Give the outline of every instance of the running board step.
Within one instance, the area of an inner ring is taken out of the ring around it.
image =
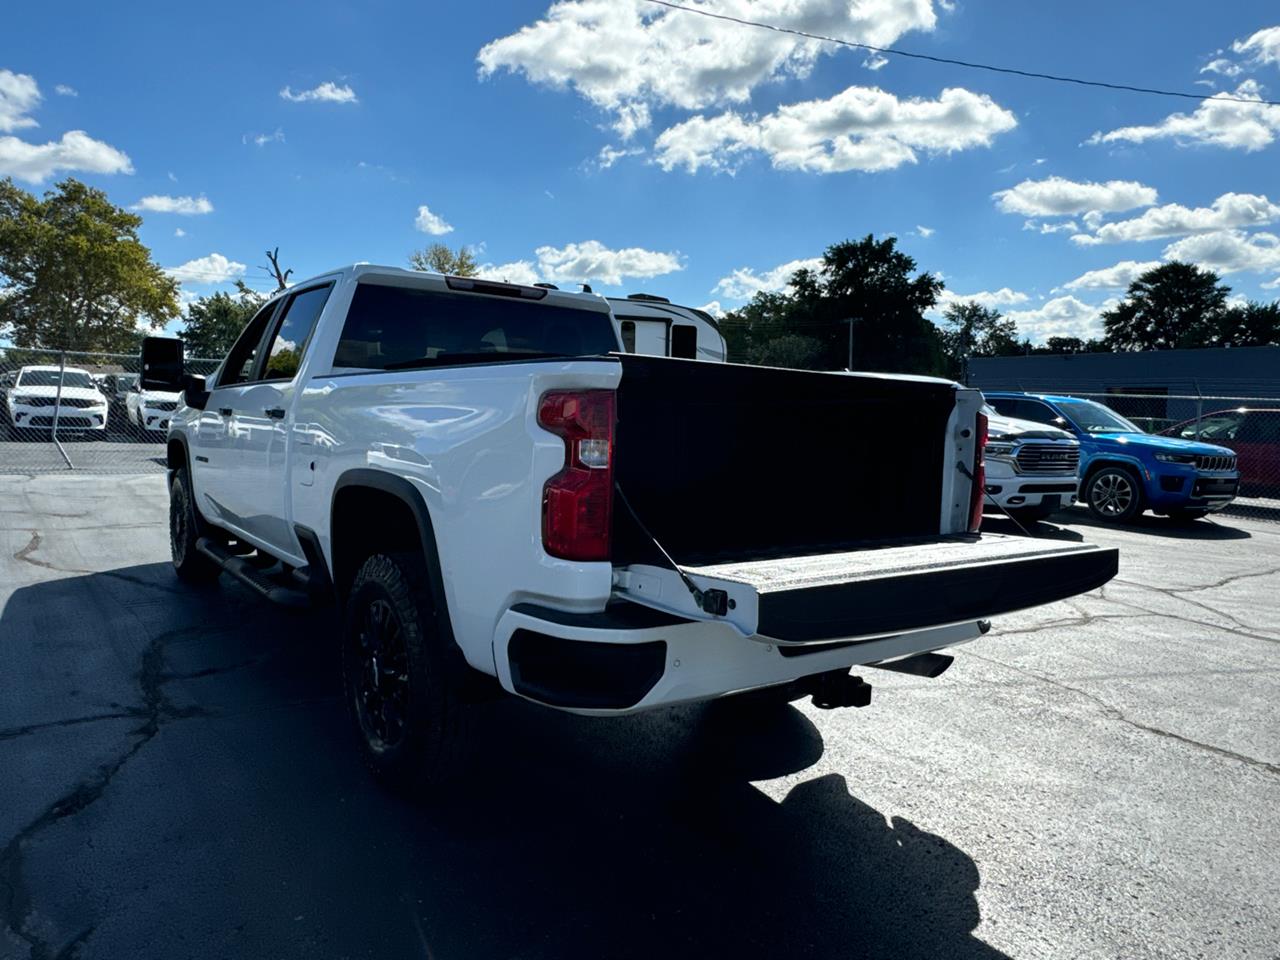
[[[283,606],[298,608],[310,606],[311,601],[307,592],[277,582],[244,557],[232,554],[225,547],[208,537],[200,537],[196,543],[197,551],[212,561],[247,587],[269,600]]]

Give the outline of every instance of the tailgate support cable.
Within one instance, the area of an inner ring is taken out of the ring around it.
[[[1036,535],[1027,530],[1027,528],[990,494],[983,490],[982,492],[985,499],[989,500],[996,507],[1028,537],[1035,538]],[[958,460],[957,467],[963,475],[970,479],[971,483],[976,482],[975,478],[963,462]]]
[[[697,607],[706,613],[716,616],[725,616],[734,603],[728,596],[727,592],[721,589],[701,590],[671,556],[645,525],[624,494],[619,483],[615,480],[614,487],[615,493],[641,532],[656,548],[671,569],[675,572],[692,596]]]

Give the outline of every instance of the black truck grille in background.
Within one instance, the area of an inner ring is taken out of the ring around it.
[[[1238,459],[1233,455],[1196,455],[1196,469],[1203,471],[1232,471],[1236,469]]]
[[[1046,443],[1029,443],[1021,446],[1015,456],[1019,472],[1023,474],[1073,476],[1078,472],[1079,458],[1079,448]]]

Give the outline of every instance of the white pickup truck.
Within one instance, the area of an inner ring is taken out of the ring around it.
[[[811,693],[819,706],[864,705],[871,689],[848,669],[867,664],[934,676],[951,660],[935,653],[986,633],[992,615],[1062,599],[1102,585],[1116,573],[1117,552],[1087,544],[980,535],[985,424],[979,391],[929,378],[815,373],[622,354],[608,301],[596,296],[357,264],[298,284],[261,308],[208,382],[183,374],[180,342],[150,337],[143,346],[143,388],[185,391],[167,436],[173,564],[183,581],[208,581],[226,571],[270,599],[295,604],[331,598],[340,612],[345,691],[368,765],[385,780],[420,783],[442,777],[480,677],[518,696],[580,714],[611,715],[762,688]],[[884,432],[885,422],[911,422],[910,434]]]

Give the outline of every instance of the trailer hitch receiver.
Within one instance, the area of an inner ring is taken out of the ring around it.
[[[821,709],[832,709],[844,707],[864,707],[870,705],[872,687],[859,676],[854,676],[842,671],[835,671],[820,675],[817,679],[812,696],[813,705]]]

